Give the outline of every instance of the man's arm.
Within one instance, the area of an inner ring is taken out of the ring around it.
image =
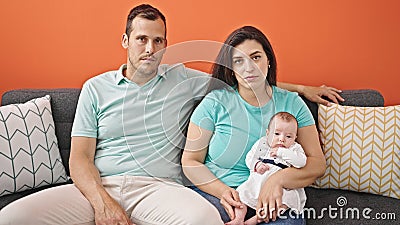
[[[94,159],[96,146],[96,139],[87,137],[72,137],[71,142],[71,149],[69,165],[71,177],[74,182],[74,184],[89,201],[94,210],[95,216],[95,221],[97,225],[104,224],[132,224],[124,209],[107,193],[102,184],[99,172],[94,163]]]
[[[288,91],[296,92],[305,97],[309,100],[313,102],[314,102],[328,106],[331,105],[329,101],[322,98],[324,96],[331,100],[333,102],[337,104],[338,104],[338,101],[344,101],[344,99],[338,94],[342,91],[341,90],[323,85],[319,87],[293,84],[280,82],[277,82],[277,86],[283,89],[290,90]]]

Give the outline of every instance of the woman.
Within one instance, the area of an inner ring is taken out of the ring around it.
[[[280,111],[285,111],[294,115],[298,121],[299,125],[297,142],[303,146],[307,157],[307,165],[300,169],[290,168],[284,169],[271,176],[264,184],[260,193],[256,212],[271,212],[265,214],[259,213],[259,218],[270,224],[273,220],[277,224],[303,224],[305,219],[282,219],[277,216],[277,210],[282,204],[282,196],[283,188],[293,189],[305,187],[310,184],[325,172],[325,161],[319,143],[315,123],[310,112],[305,104],[296,93],[286,91],[276,87],[276,59],[272,48],[266,36],[256,28],[250,26],[246,26],[236,30],[230,34],[220,51],[213,69],[212,75],[214,79],[210,85],[210,93],[206,96],[193,113],[188,130],[186,146],[182,158],[183,169],[185,174],[197,188],[194,189],[205,197],[219,209],[222,219],[226,222],[234,218],[234,207],[244,207],[235,188],[245,181],[249,174],[245,161],[245,156],[252,146],[263,134],[272,115]]]

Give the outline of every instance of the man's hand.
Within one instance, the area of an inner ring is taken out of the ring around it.
[[[338,94],[342,91],[335,88],[323,85],[319,87],[309,86],[302,86],[300,93],[302,95],[312,102],[314,102],[328,106],[330,106],[330,102],[322,98],[324,96],[331,100],[333,102],[337,104],[338,104],[340,100],[341,102],[345,100]]]
[[[104,202],[104,206],[100,209],[95,209],[95,221],[96,225],[134,225],[132,221],[130,219],[126,214],[125,210],[113,199],[110,197]]]
[[[267,165],[267,164],[260,161],[260,162],[257,163],[255,169],[256,172],[262,175],[263,174],[271,168]]]

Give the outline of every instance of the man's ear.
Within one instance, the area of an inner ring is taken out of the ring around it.
[[[161,52],[159,53],[163,55],[166,51],[167,47],[167,39],[165,39],[164,44],[164,48],[158,52]]]
[[[127,34],[125,32],[122,36],[122,38],[121,43],[123,48],[126,49],[129,47],[129,38]]]

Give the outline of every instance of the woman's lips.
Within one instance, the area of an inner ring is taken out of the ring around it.
[[[252,81],[256,79],[258,77],[256,76],[248,76],[244,78],[246,81]]]

